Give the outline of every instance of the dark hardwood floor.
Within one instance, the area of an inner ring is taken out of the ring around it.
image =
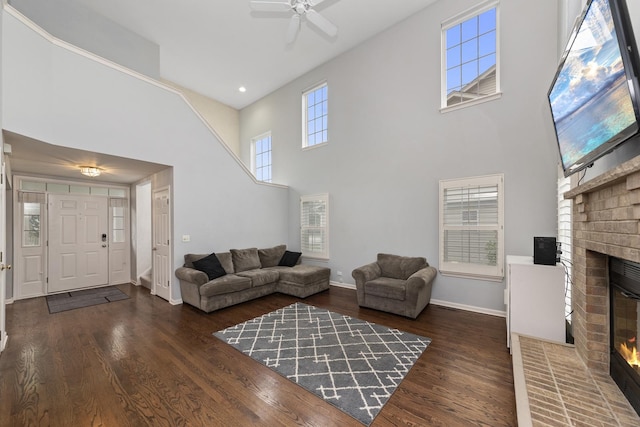
[[[7,307],[8,346],[0,357],[0,426],[272,426],[279,425],[348,426],[361,424],[339,410],[215,338],[211,333],[296,302],[297,298],[277,294],[208,314],[187,305],[173,306],[139,287],[121,284],[120,289],[130,295],[131,299],[49,315],[44,298],[17,301]],[[505,320],[500,318],[431,305],[415,320],[358,307],[354,290],[333,288],[305,299],[305,303],[432,338],[431,344],[410,371],[374,421],[371,426],[409,425],[414,426],[516,426],[511,359],[505,344]]]

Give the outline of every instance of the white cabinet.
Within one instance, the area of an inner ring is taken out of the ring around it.
[[[505,293],[507,332],[507,347],[511,347],[511,333],[516,332],[521,334],[554,341],[565,342],[566,338],[565,327],[565,269],[560,263],[554,266],[533,264],[533,257],[527,256],[510,256],[506,256],[507,268],[507,287]]]

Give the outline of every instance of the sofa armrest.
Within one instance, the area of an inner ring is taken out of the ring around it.
[[[368,281],[375,279],[381,276],[381,271],[376,261],[372,263],[368,264],[357,268],[352,271],[352,277],[355,279],[357,287],[362,286]]]
[[[435,278],[437,274],[437,268],[429,266],[418,271],[412,275],[407,279],[407,296],[410,298],[417,296],[421,289],[425,287],[429,288],[428,293],[430,297],[432,283]]]
[[[206,273],[192,268],[186,267],[179,267],[175,272],[176,277],[181,280],[184,280],[198,285],[200,286],[210,281]]]

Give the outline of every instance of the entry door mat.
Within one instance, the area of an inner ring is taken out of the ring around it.
[[[99,288],[74,291],[60,294],[50,295],[46,297],[49,312],[52,314],[64,311],[106,303],[128,299],[130,297],[115,286],[108,286]]]
[[[296,303],[245,322],[214,333],[215,336],[350,415],[368,427],[416,361],[431,342],[430,338],[415,335],[300,303]]]

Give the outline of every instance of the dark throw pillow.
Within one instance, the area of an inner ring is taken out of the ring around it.
[[[193,262],[194,268],[207,274],[209,281],[223,276],[227,274],[226,273],[215,253],[213,253],[199,260]]]
[[[299,259],[302,253],[298,252],[292,252],[287,250],[284,254],[280,260],[278,265],[280,266],[284,266],[291,267],[295,266]]]

